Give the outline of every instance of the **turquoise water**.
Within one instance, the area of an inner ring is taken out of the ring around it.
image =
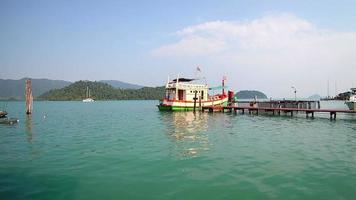
[[[0,124],[0,199],[356,199],[356,117],[349,115],[335,121],[330,121],[322,116],[315,119],[306,119],[302,115],[298,117],[259,115],[238,115],[218,113],[199,113],[195,115],[191,112],[157,112],[156,101],[113,101],[111,102],[98,102],[86,104],[81,102],[35,102],[34,114],[30,119],[24,116],[24,102],[8,102],[7,109],[11,116],[20,118],[20,122],[12,126]]]

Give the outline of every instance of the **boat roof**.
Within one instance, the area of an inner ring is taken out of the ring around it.
[[[217,86],[215,87],[210,87],[209,90],[217,90],[226,89],[229,87],[227,86]]]
[[[356,88],[351,88],[351,91],[356,92]]]
[[[178,78],[178,82],[190,82],[195,80],[197,79],[183,78]],[[177,79],[173,79],[172,82],[177,82]]]

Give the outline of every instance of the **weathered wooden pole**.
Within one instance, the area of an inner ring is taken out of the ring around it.
[[[194,101],[193,111],[195,112],[196,111],[196,107],[197,93],[199,91],[196,90],[194,91],[195,95],[193,99]]]
[[[31,81],[32,80],[28,79],[26,81],[25,91],[26,105],[26,114],[29,115],[32,113],[33,107],[33,97],[32,92]]]

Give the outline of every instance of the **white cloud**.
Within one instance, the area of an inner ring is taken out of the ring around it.
[[[224,41],[213,38],[208,38],[199,36],[191,35],[192,36],[183,37],[179,42],[172,44],[160,47],[160,48],[153,51],[153,54],[157,56],[193,56],[208,55],[215,54],[220,52],[227,47]]]
[[[310,22],[291,14],[282,14],[265,16],[259,19],[247,21],[213,21],[187,27],[176,32],[179,41],[164,45],[152,51],[152,55],[157,58],[167,58],[173,61],[189,59],[206,59],[228,73],[238,75],[239,81],[232,80],[233,84],[248,88],[250,86],[267,90],[273,96],[286,95],[290,90],[281,88],[274,91],[268,88],[278,85],[286,84],[289,89],[291,84],[296,85],[304,91],[304,95],[315,93],[325,94],[324,86],[327,79],[339,80],[339,88],[347,89],[354,78],[356,71],[356,32],[342,32],[319,28]],[[254,81],[245,77],[251,76],[260,78]]]

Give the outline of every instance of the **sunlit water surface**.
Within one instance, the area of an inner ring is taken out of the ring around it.
[[[356,199],[356,116],[352,115],[338,116],[337,121],[330,121],[327,116],[318,116],[314,119],[305,119],[305,115],[294,116],[248,115],[220,113],[166,112],[159,112],[155,106],[156,101],[113,101],[88,103],[76,102],[35,102],[33,116],[29,117],[24,116],[24,102],[9,102],[6,106],[10,116],[20,118],[20,123],[11,126],[0,124],[0,199],[232,199]]]

